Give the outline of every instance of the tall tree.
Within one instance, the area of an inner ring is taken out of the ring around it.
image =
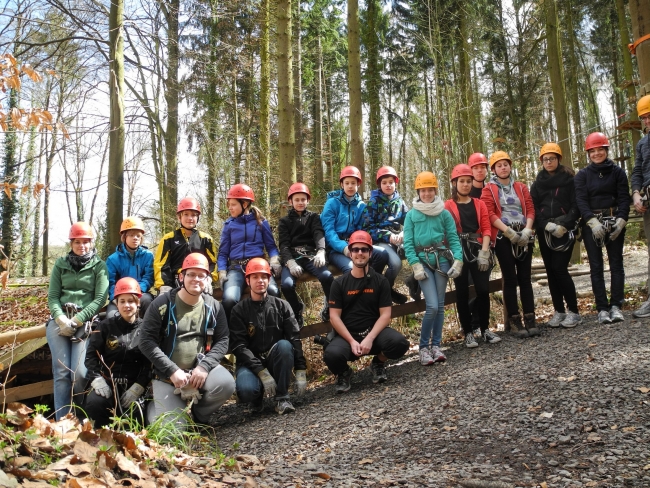
[[[364,153],[362,128],[363,123],[362,110],[361,77],[360,34],[358,11],[358,0],[347,0],[348,53],[348,81],[349,103],[350,144],[351,150],[351,164],[359,169],[361,173],[363,181],[366,182],[365,173]]]
[[[381,39],[385,28],[382,16],[380,0],[366,0],[367,7],[363,32],[364,41],[367,52],[367,64],[365,74],[365,83],[369,109],[368,114],[369,128],[368,151],[370,167],[369,168],[370,174],[374,174],[383,163],[383,145],[380,94],[382,86],[382,67],[380,61]]]
[[[292,55],[292,19],[291,0],[279,0],[277,4],[277,34],[278,38],[277,49],[278,95],[279,156],[280,172],[280,178],[277,185],[278,197],[285,195],[290,184],[296,180],[296,167],[293,90]]]

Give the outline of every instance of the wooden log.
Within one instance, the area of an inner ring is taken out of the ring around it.
[[[5,404],[41,396],[50,395],[53,391],[53,379],[31,384],[7,389],[3,391],[0,391],[0,399]]]
[[[15,342],[22,342],[33,339],[45,337],[46,331],[46,325],[41,325],[5,332],[0,334],[0,346]]]
[[[24,342],[18,346],[7,351],[0,355],[0,372],[8,369],[11,365],[16,363],[29,354],[43,346],[48,340],[44,337],[38,337]]]

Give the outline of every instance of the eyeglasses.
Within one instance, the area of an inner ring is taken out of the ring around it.
[[[352,253],[364,253],[362,254],[369,253],[371,249],[372,248],[364,247],[360,248],[358,247],[354,247],[349,249],[349,251]]]
[[[191,272],[189,272],[185,274],[185,278],[192,280],[204,281],[208,278],[208,274],[198,274]]]
[[[641,117],[640,115],[640,120],[644,122],[648,121],[649,119],[650,121],[650,115],[642,115]]]
[[[543,158],[542,161],[544,163],[550,163],[555,162],[559,159],[556,157],[550,157],[546,158]]]

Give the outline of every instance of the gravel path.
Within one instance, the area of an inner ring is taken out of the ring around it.
[[[354,375],[350,393],[336,396],[332,385],[312,389],[294,414],[280,417],[271,412],[252,416],[242,404],[225,406],[217,423],[217,442],[226,455],[244,453],[258,456],[267,467],[256,479],[260,486],[409,486],[542,486],[553,487],[576,486],[650,486],[650,417],[648,405],[650,388],[650,320],[634,320],[627,311],[625,323],[600,327],[591,314],[574,330],[549,329],[539,338],[521,340],[505,337],[503,342],[470,350],[456,343],[447,349],[448,362],[422,368],[413,355],[388,367],[389,381],[383,385],[373,385],[368,369]]]

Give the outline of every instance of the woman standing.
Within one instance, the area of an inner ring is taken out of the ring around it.
[[[562,154],[560,146],[554,143],[543,144],[539,156],[543,166],[531,188],[531,194],[535,210],[535,226],[541,253],[547,273],[549,286],[555,313],[546,325],[550,327],[559,327],[572,328],[581,323],[582,319],[579,315],[575,285],[568,271],[569,263],[575,243],[574,231],[580,215],[575,199],[574,172],[561,164]],[[569,313],[565,308],[565,300]]]
[[[96,254],[93,241],[94,235],[91,226],[84,222],[77,222],[70,227],[69,236],[71,250],[66,256],[57,259],[52,270],[48,293],[48,305],[52,319],[47,323],[46,334],[52,357],[52,365],[54,384],[54,400],[56,420],[60,419],[72,410],[73,396],[82,393],[85,386],[86,369],[84,364],[86,353],[86,338],[82,335],[84,324],[92,319],[105,304],[108,296],[108,274],[106,265]]]

